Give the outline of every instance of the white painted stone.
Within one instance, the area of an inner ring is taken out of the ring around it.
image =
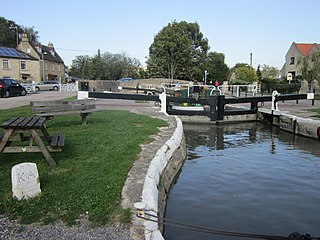
[[[37,196],[41,193],[39,177],[37,166],[35,163],[23,163],[16,165],[13,167],[11,172],[12,186],[13,197],[16,197],[18,200],[32,198]]]

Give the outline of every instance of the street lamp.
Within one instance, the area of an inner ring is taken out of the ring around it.
[[[8,27],[11,29],[16,29],[16,42],[18,48],[19,42],[19,37],[18,26],[14,26],[16,27]]]
[[[209,75],[208,71],[206,70],[205,69],[204,76],[204,82],[206,86],[207,75]]]
[[[46,53],[48,52],[43,52],[41,53],[42,59],[42,81],[46,80],[45,79],[45,70],[44,55],[48,54]]]

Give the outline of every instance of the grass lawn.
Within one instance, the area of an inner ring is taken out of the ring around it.
[[[317,113],[314,117],[320,118],[320,109],[310,109],[307,111],[311,111]]]
[[[127,176],[127,174],[140,151],[140,144],[150,142],[149,136],[158,132],[158,127],[167,126],[165,121],[124,111],[104,111],[94,113],[87,118],[89,126],[81,126],[81,117],[78,115],[58,116],[46,123],[49,134],[61,132],[65,133],[65,145],[62,152],[51,153],[57,163],[58,167],[50,167],[41,153],[24,153],[6,154],[0,153],[0,213],[4,213],[14,218],[20,219],[22,223],[42,222],[47,223],[60,219],[69,224],[74,224],[81,214],[87,214],[94,225],[102,225],[111,221],[115,216],[122,220],[129,216],[129,211],[121,209],[119,205],[121,198],[121,191]],[[38,168],[42,193],[39,197],[29,200],[18,201],[12,198],[11,183],[11,168],[15,165],[24,162],[35,162]],[[0,111],[0,124],[14,116],[30,116],[30,106]]]

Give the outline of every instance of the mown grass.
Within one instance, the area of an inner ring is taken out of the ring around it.
[[[79,115],[59,116],[46,122],[49,133],[63,132],[65,136],[65,145],[62,152],[51,153],[57,163],[58,167],[50,167],[41,153],[26,153],[6,154],[0,153],[0,212],[19,219],[26,224],[34,222],[47,223],[60,219],[71,226],[81,214],[86,214],[94,225],[102,225],[108,223],[115,215],[122,218],[130,215],[127,210],[122,210],[119,205],[121,198],[121,191],[127,176],[127,174],[140,151],[140,144],[146,143],[150,140],[149,136],[157,133],[159,127],[168,125],[165,121],[123,111],[104,111],[94,113],[87,118],[89,125],[81,126],[81,119]],[[29,200],[18,201],[12,198],[11,183],[11,168],[15,165],[23,162],[33,162],[37,164],[40,178],[42,193],[39,197]],[[0,123],[14,116],[27,116],[31,115],[29,107],[22,107],[18,108],[0,111]]]
[[[314,112],[317,114],[312,117],[315,117],[320,118],[320,109],[309,109],[308,111]]]

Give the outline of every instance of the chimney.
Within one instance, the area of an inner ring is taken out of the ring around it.
[[[28,43],[29,41],[28,36],[25,32],[24,34],[23,32],[21,42],[23,42]]]
[[[55,53],[53,45],[50,41],[48,44],[48,49],[52,56],[55,56]]]

